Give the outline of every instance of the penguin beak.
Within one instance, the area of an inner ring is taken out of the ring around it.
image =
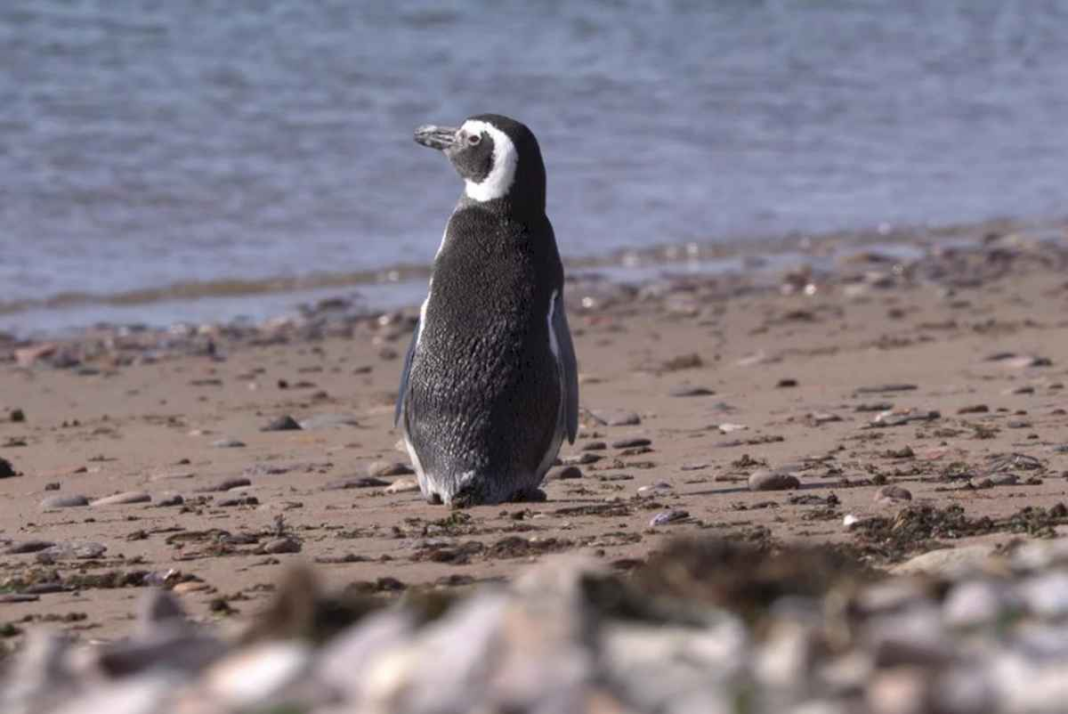
[[[425,125],[418,128],[415,132],[414,138],[417,143],[430,148],[436,149],[440,151],[444,151],[454,146],[457,140],[456,137],[459,129],[451,127],[442,127],[434,125]]]

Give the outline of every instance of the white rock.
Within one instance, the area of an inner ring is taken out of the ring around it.
[[[1017,590],[1025,605],[1033,613],[1041,617],[1052,619],[1068,615],[1068,573],[1057,571],[1030,578],[1019,584]]]
[[[943,613],[946,623],[952,627],[969,628],[991,623],[997,620],[1007,603],[1007,595],[1004,588],[987,581],[971,581],[958,584],[948,594],[943,604]]]
[[[109,683],[79,694],[74,700],[58,710],[52,710],[57,714],[158,714],[169,709],[167,705],[182,682],[177,676],[164,674],[153,674]]]
[[[209,696],[228,706],[237,708],[252,707],[265,702],[305,676],[311,661],[311,652],[308,646],[294,642],[275,642],[254,646],[238,652],[214,664],[205,675],[204,682]]]
[[[913,574],[928,574],[952,577],[980,570],[995,550],[994,544],[976,544],[957,548],[934,550],[915,557],[892,568],[891,572],[896,575]]]

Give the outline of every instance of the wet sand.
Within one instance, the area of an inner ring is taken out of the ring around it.
[[[592,553],[624,571],[678,535],[715,535],[764,544],[803,542],[850,547],[880,569],[937,546],[1051,536],[1068,525],[1068,441],[1064,384],[1068,377],[1067,248],[1058,244],[973,227],[958,236],[978,241],[971,249],[932,249],[908,263],[858,248],[826,275],[794,269],[769,280],[748,276],[684,277],[633,287],[590,281],[568,285],[569,314],[580,364],[582,421],[579,439],[560,453],[580,474],[551,471],[544,503],[476,507],[462,512],[425,504],[416,491],[387,492],[389,485],[412,480],[392,422],[394,394],[415,310],[381,316],[160,335],[101,330],[73,341],[45,346],[0,341],[0,454],[20,475],[0,479],[0,598],[25,602],[0,602],[0,623],[49,621],[86,639],[114,639],[131,631],[139,593],[152,582],[171,586],[197,618],[243,621],[262,607],[288,563],[311,561],[331,587],[390,593],[418,586],[453,588],[510,576],[548,552]],[[91,501],[127,491],[148,494],[150,502],[45,508],[45,498],[80,495]],[[796,478],[799,489],[752,491],[749,478],[763,470]],[[262,431],[285,414],[306,425],[300,430]],[[174,493],[181,505],[159,504]]]

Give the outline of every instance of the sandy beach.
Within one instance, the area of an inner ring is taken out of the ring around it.
[[[996,545],[1059,533],[1068,526],[1068,423],[1064,387],[1068,374],[1064,228],[1057,243],[999,225],[985,225],[938,237],[904,236],[923,256],[903,261],[843,237],[810,243],[812,256],[841,251],[832,271],[817,274],[800,266],[765,276],[684,276],[637,286],[587,280],[569,284],[567,297],[581,373],[582,430],[544,487],[547,501],[453,511],[422,502],[392,424],[394,394],[415,311],[333,320],[329,303],[304,321],[155,333],[100,327],[72,340],[49,343],[0,342],[0,456],[15,474],[0,480],[0,623],[46,623],[86,640],[110,640],[130,634],[139,595],[150,584],[171,588],[198,620],[245,621],[261,609],[287,565],[311,562],[329,586],[390,596],[412,588],[466,588],[483,581],[507,579],[550,552],[588,553],[624,573],[676,536],[715,535],[767,546],[796,542],[847,547],[880,570],[934,547],[979,543]]]

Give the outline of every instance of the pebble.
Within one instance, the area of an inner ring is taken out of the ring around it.
[[[183,480],[190,479],[196,476],[196,473],[192,471],[166,471],[156,473],[150,476],[150,481]]]
[[[41,501],[41,508],[48,510],[57,509],[88,506],[90,502],[86,496],[82,495],[58,495],[46,498]]]
[[[581,450],[584,451],[599,451],[606,450],[608,447],[605,441],[592,441],[586,443],[582,445]]]
[[[611,443],[612,448],[621,449],[650,446],[652,443],[651,439],[640,437],[631,437],[617,440]]]
[[[574,465],[569,465],[561,468],[550,473],[547,480],[568,480],[579,479],[583,477],[583,473],[579,467]]]
[[[603,456],[589,452],[581,452],[583,453],[571,455],[564,457],[560,460],[563,465],[588,465],[602,460]]]
[[[198,592],[206,592],[214,589],[208,583],[201,581],[187,581],[176,584],[172,589],[172,592],[179,594],[188,594]]]
[[[200,493],[223,492],[238,488],[248,487],[252,484],[251,480],[245,477],[228,477],[212,485],[196,489]]]
[[[336,428],[353,427],[359,426],[359,422],[354,415],[346,414],[322,414],[313,416],[299,422],[299,426],[304,430],[312,430]]]
[[[128,491],[101,498],[91,502],[91,506],[95,507],[104,506],[134,504],[151,502],[151,495],[142,491]]]
[[[891,410],[879,413],[873,418],[871,423],[876,426],[887,427],[900,426],[919,421],[932,421],[940,418],[940,413],[935,410],[926,410],[911,409],[902,411]]]
[[[283,415],[271,421],[265,426],[260,429],[264,432],[289,431],[301,430],[301,424],[295,420],[291,415]]]
[[[35,553],[43,551],[56,545],[55,542],[36,539],[10,544],[4,552],[8,554],[22,554]]]
[[[211,446],[215,448],[242,448],[247,447],[245,443],[237,439],[231,438],[225,438],[212,442]]]
[[[877,490],[874,500],[878,503],[886,505],[893,505],[905,501],[911,501],[913,497],[911,492],[906,488],[896,485],[891,484],[882,487]]]
[[[753,491],[761,491],[784,490],[796,489],[800,487],[800,480],[792,474],[786,472],[761,469],[751,474],[748,481],[749,489]]]
[[[918,385],[905,383],[889,383],[856,388],[855,394],[861,395],[880,394],[893,392],[912,391],[918,389]]]
[[[844,421],[842,417],[836,414],[828,412],[813,412],[808,415],[807,420],[809,423],[815,426],[820,426],[824,424]]]
[[[215,505],[219,507],[253,506],[255,505],[259,505],[259,501],[257,497],[250,495],[242,495],[240,496],[231,497],[219,500]]]
[[[641,424],[641,418],[637,413],[625,411],[601,410],[593,410],[589,413],[598,421],[607,426],[635,426]]]
[[[415,478],[402,478],[396,480],[389,486],[384,489],[385,493],[392,494],[407,493],[421,490],[417,481]]]
[[[639,497],[645,498],[663,495],[670,493],[673,489],[671,484],[664,481],[660,481],[653,484],[645,485],[638,488],[637,493]]]
[[[100,558],[107,550],[107,546],[97,542],[83,542],[81,543],[58,543],[38,553],[38,558],[50,561],[80,559],[86,560]]]
[[[776,388],[782,389],[785,388],[796,388],[799,384],[797,380],[792,378],[784,378],[779,380],[776,384]]]
[[[367,470],[368,475],[372,477],[389,477],[414,474],[413,469],[407,464],[403,462],[397,462],[375,461],[368,465]]]
[[[649,526],[654,528],[660,526],[680,522],[689,519],[690,515],[686,510],[672,509],[670,510],[661,512],[656,514],[649,522]]]
[[[749,429],[746,425],[731,423],[720,423],[717,428],[722,434],[728,434]]]
[[[0,603],[17,603],[36,602],[41,598],[37,595],[22,593],[0,593]]]
[[[331,480],[322,486],[320,490],[329,491],[389,486],[390,482],[376,477],[367,476],[365,477],[353,477]]]
[[[0,478],[8,478],[20,475],[15,471],[11,462],[1,457],[0,458]]]
[[[976,483],[976,488],[990,488],[1000,486],[1016,485],[1019,481],[1019,477],[1014,474],[1005,472],[992,474],[982,479]]]
[[[181,494],[163,494],[154,505],[157,507],[172,507],[179,506],[184,504],[184,498]]]
[[[265,543],[261,549],[263,553],[272,554],[299,553],[302,549],[301,543],[297,539],[290,537],[283,537],[270,540]]]
[[[710,396],[716,393],[707,387],[699,386],[682,385],[669,390],[669,396],[679,398]]]

